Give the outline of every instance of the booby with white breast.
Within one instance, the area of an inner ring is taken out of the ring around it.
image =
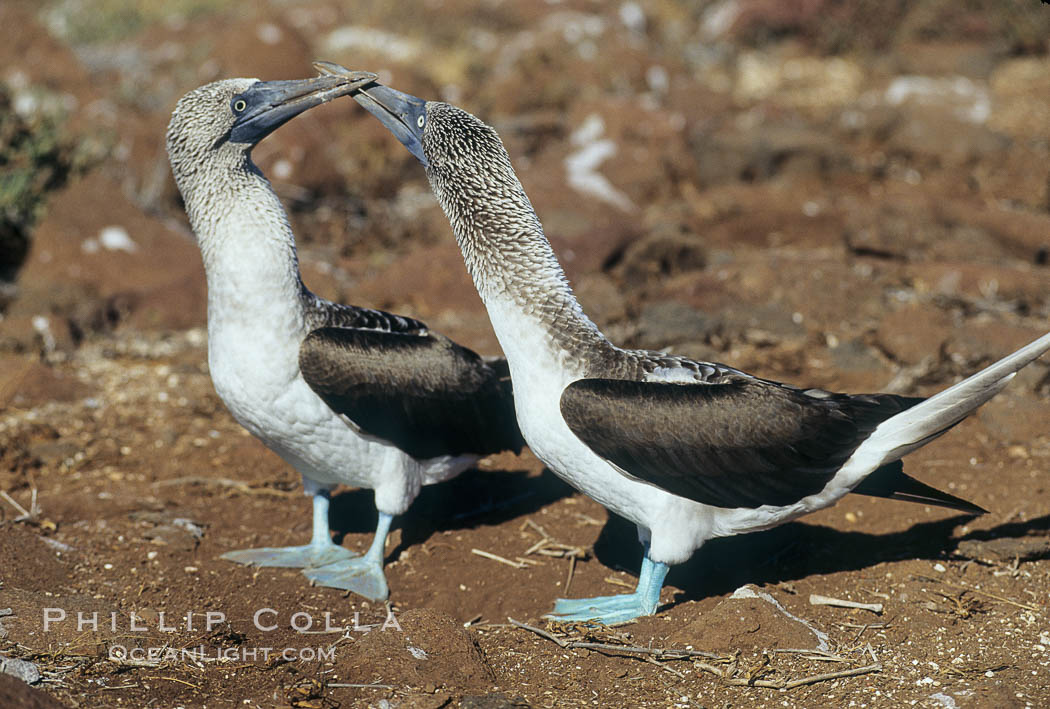
[[[648,351],[622,349],[612,344],[582,312],[496,132],[472,115],[447,103],[425,101],[380,85],[369,85],[352,95],[375,116],[422,162],[436,198],[446,213],[510,367],[520,428],[532,451],[563,479],[636,525],[645,553],[634,594],[556,601],[554,619],[621,622],[656,612],[668,565],[684,562],[708,539],[766,529],[830,505],[850,491],[941,505],[975,513],[981,509],[904,475],[900,458],[941,435],[1002,389],[1019,370],[1050,349],[1050,333],[952,387],[926,400],[882,394],[849,395],[794,387],[758,378],[728,366]]]
[[[236,419],[302,474],[305,492],[313,497],[313,533],[309,545],[226,552],[222,557],[244,564],[303,568],[307,577],[320,584],[350,590],[373,600],[385,599],[389,593],[382,567],[385,542],[393,516],[405,511],[423,486],[448,479],[473,466],[481,455],[522,448],[504,362],[488,362],[416,320],[375,310],[331,303],[312,294],[301,281],[293,235],[282,206],[271,185],[251,160],[251,149],[268,134],[299,113],[341,95],[375,76],[361,71],[297,81],[222,80],[191,91],[177,103],[166,134],[169,160],[202,254],[208,286],[208,361],[215,389]],[[370,549],[362,558],[331,541],[328,517],[329,492],[337,483],[374,489],[379,522]]]

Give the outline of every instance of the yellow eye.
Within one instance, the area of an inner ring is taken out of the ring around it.
[[[242,112],[247,106],[246,102],[242,99],[237,99],[233,104],[233,110],[238,113]]]
[[[417,125],[421,130],[424,126],[425,122],[425,117],[421,115],[417,118]]]

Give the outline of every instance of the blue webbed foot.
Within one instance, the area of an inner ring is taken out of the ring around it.
[[[298,546],[236,550],[222,554],[221,558],[241,564],[270,567],[303,568],[322,566],[350,559],[359,555],[354,552],[330,542],[323,545],[310,544]]]
[[[646,554],[643,560],[637,588],[634,593],[581,599],[557,599],[553,613],[544,617],[557,621],[594,621],[609,625],[633,620],[639,617],[654,614],[659,604],[660,591],[669,566],[659,562],[652,562]]]
[[[311,492],[313,513],[311,542],[307,545],[283,547],[249,549],[232,551],[222,554],[221,558],[241,564],[269,567],[306,568],[326,565],[356,557],[358,554],[336,544],[331,539],[328,521],[329,501],[329,493],[304,477],[304,486]]]
[[[608,625],[631,621],[640,617],[653,614],[656,610],[647,606],[645,602],[634,594],[626,594],[616,597],[601,597],[589,599],[557,599],[554,612],[543,617],[556,621],[565,622],[573,621],[577,622],[592,621]],[[617,602],[611,602],[615,598]]]
[[[368,552],[360,558],[345,560],[319,567],[304,569],[303,574],[317,585],[347,590],[374,601],[381,601],[388,598],[389,592],[383,568],[385,543],[393,517],[388,513],[379,512],[376,532]]]
[[[360,558],[345,560],[319,567],[304,569],[302,573],[315,584],[350,591],[373,601],[383,601],[390,595],[381,562],[366,556]]]
[[[553,615],[573,615],[588,612],[602,613],[627,609],[639,603],[634,593],[578,599],[556,599],[554,608]]]

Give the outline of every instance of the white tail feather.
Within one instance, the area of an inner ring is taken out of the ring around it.
[[[1050,332],[1022,348],[977,373],[880,424],[871,435],[853,454],[851,461],[865,461],[865,467],[872,465],[864,475],[881,465],[896,460],[931,441],[1001,391],[1020,369],[1025,367],[1050,349]]]

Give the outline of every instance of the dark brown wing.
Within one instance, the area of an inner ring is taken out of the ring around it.
[[[306,382],[333,410],[346,416],[365,433],[389,442],[418,459],[449,455],[473,454],[484,455],[505,450],[519,451],[524,444],[517,426],[509,377],[502,377],[475,353],[435,334],[418,335],[327,327],[310,332],[300,348],[300,369]]]
[[[576,380],[563,391],[559,407],[568,426],[592,450],[628,474],[680,496],[713,506],[755,508],[765,504],[785,506],[820,491],[852,453],[880,422],[921,400],[889,395],[844,395],[815,390],[802,390],[744,377],[722,384],[678,384],[599,379]]]

